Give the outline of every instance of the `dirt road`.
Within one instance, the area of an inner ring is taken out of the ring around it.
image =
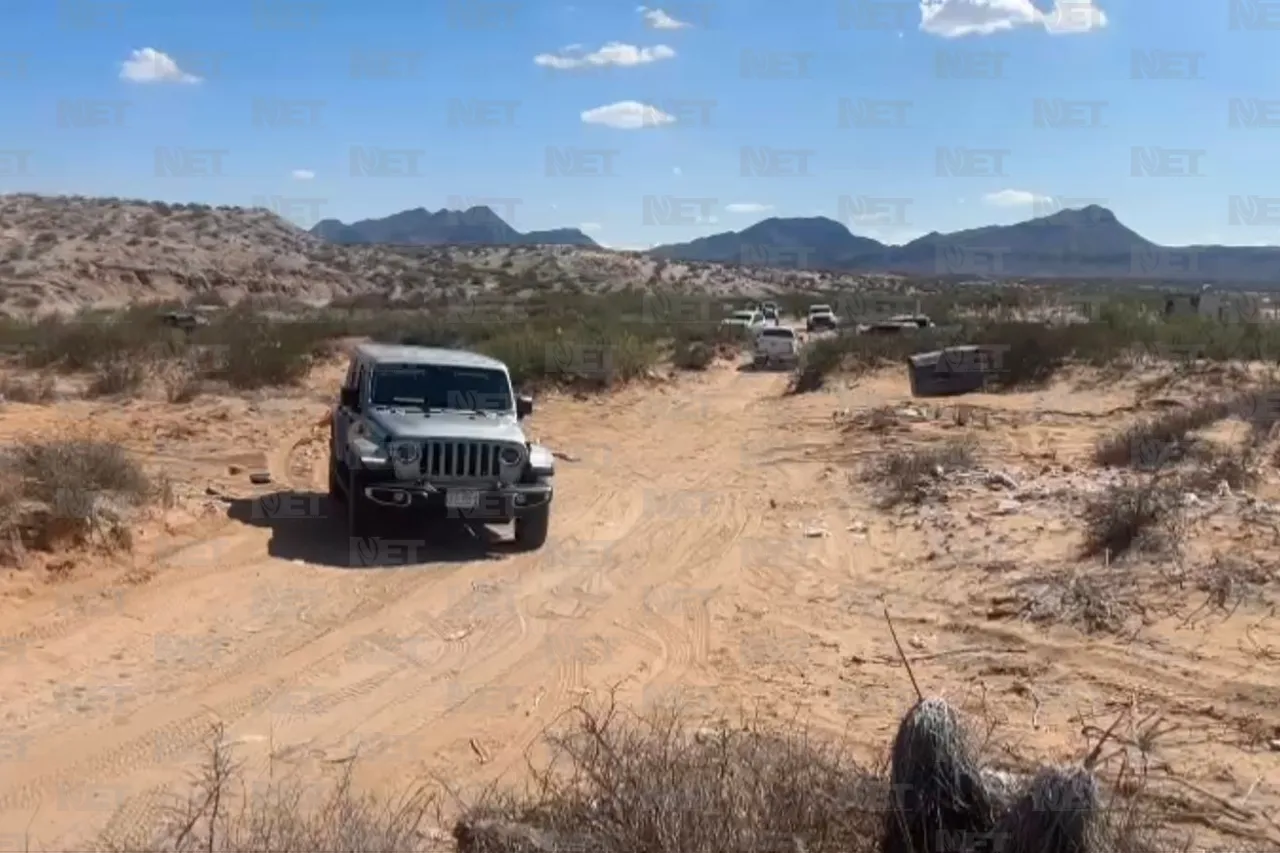
[[[292,400],[200,402],[191,413],[144,402],[95,422],[102,431],[148,423],[145,451],[198,493],[206,482],[218,495],[143,550],[155,556],[109,587],[86,577],[5,605],[0,681],[0,849],[65,849],[103,829],[121,841],[156,813],[165,787],[181,782],[201,755],[212,721],[221,721],[253,775],[297,770],[315,778],[359,752],[358,777],[368,784],[396,786],[432,772],[461,784],[521,770],[527,745],[566,706],[617,684],[622,701],[636,707],[682,695],[693,709],[791,718],[799,710],[820,727],[851,732],[869,757],[878,753],[912,695],[883,624],[882,601],[894,608],[904,641],[923,656],[916,673],[928,686],[987,709],[1021,745],[1056,759],[1079,754],[1082,706],[1102,714],[1115,701],[1148,704],[1185,724],[1234,731],[1242,720],[1271,718],[1280,702],[1280,675],[1238,651],[1239,623],[1135,645],[985,618],[1001,559],[1023,562],[1066,552],[1071,526],[1034,511],[991,524],[997,494],[972,502],[947,524],[879,515],[846,475],[852,463],[884,448],[884,437],[850,441],[832,424],[833,409],[906,398],[898,372],[839,393],[783,399],[784,376],[720,368],[670,384],[631,388],[609,398],[542,400],[531,424],[536,438],[562,452],[550,543],[532,555],[460,530],[418,541],[414,530],[353,555],[340,517],[323,498],[326,404],[337,370],[318,375],[310,392]],[[1203,738],[1187,736],[1163,756],[1225,794],[1255,782],[1254,799],[1274,803],[1280,775],[1266,753],[1238,746],[1209,755]],[[1030,458],[1052,443],[1066,455],[1089,444],[1070,412],[1061,423],[987,436],[989,454]],[[1079,420],[1128,402],[1117,392],[1011,404],[1026,411],[1080,407]],[[38,425],[36,418],[82,421],[89,409],[60,407],[58,414],[6,413],[4,432]],[[227,468],[264,461],[274,484],[255,491]]]

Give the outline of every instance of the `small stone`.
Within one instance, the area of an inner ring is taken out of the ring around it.
[[[1000,501],[995,512],[1000,515],[1010,515],[1021,511],[1022,506],[1018,501],[1008,499]]]
[[[228,466],[228,473],[231,475],[237,475],[241,474],[244,470],[242,466],[233,464]]]
[[[265,471],[258,471],[250,473],[249,478],[250,482],[258,485],[269,484],[272,480],[270,473]]]
[[[820,528],[806,528],[804,531],[804,536],[808,538],[824,538],[829,535],[828,531]]]

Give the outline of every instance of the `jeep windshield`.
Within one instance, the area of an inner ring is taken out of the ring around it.
[[[490,369],[434,365],[377,366],[372,374],[370,398],[372,406],[495,413],[510,413],[514,408],[509,381],[504,371]]]

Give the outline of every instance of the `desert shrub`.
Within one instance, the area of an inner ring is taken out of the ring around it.
[[[889,507],[908,502],[917,503],[926,500],[947,473],[971,468],[975,464],[974,441],[968,437],[949,441],[937,446],[904,449],[890,452],[864,469],[861,476],[862,481],[874,485],[882,491],[884,506]]]
[[[685,370],[698,371],[706,370],[714,363],[716,356],[716,350],[714,346],[703,341],[697,340],[677,340],[673,348],[672,361],[677,368]]]
[[[213,374],[236,389],[247,390],[298,383],[308,374],[318,347],[327,336],[327,330],[304,323],[272,321],[247,312],[236,312],[225,320],[217,330],[220,357]]]
[[[440,849],[428,833],[427,820],[435,799],[419,788],[392,800],[354,791],[350,764],[316,797],[309,797],[319,787],[293,775],[252,787],[244,785],[242,768],[227,748],[223,728],[214,727],[206,758],[192,790],[168,803],[157,825],[140,826],[132,824],[99,837],[96,848],[111,853],[343,853],[382,851],[409,853]]]
[[[823,338],[808,342],[801,350],[798,363],[788,388],[788,393],[797,394],[814,392],[823,388],[829,376],[840,368],[844,360],[845,350],[840,338]]]
[[[144,385],[147,375],[146,368],[138,362],[125,360],[114,360],[96,368],[86,391],[86,396],[97,397],[135,393]]]
[[[0,377],[0,395],[4,400],[21,403],[38,404],[49,403],[56,399],[56,388],[53,376],[46,374],[42,374],[34,378],[25,380],[10,376]]]
[[[1145,482],[1116,484],[1088,500],[1083,511],[1085,530],[1083,556],[1090,557],[1107,554],[1114,559],[1136,549],[1143,552],[1158,553],[1174,548],[1179,544],[1179,496],[1170,483],[1153,478]]]
[[[1141,420],[1117,432],[1100,439],[1095,448],[1094,457],[1096,464],[1106,467],[1129,467],[1151,471],[1180,460],[1188,452],[1190,433],[1209,426],[1228,417],[1232,411],[1232,404],[1221,400],[1213,400],[1189,407],[1181,407],[1170,410],[1156,417]]]
[[[7,448],[0,457],[0,533],[10,545],[16,542],[48,550],[65,541],[80,543],[97,531],[111,544],[127,543],[126,511],[154,498],[153,486],[146,474],[119,444],[86,440],[69,440],[47,442],[28,442]]]

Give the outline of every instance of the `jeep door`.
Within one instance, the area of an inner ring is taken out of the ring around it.
[[[349,430],[354,413],[342,406],[340,401],[334,412],[334,437],[333,458],[338,461],[346,462]],[[343,384],[343,390],[359,389],[363,386],[364,367],[362,363],[357,360],[353,360]]]

